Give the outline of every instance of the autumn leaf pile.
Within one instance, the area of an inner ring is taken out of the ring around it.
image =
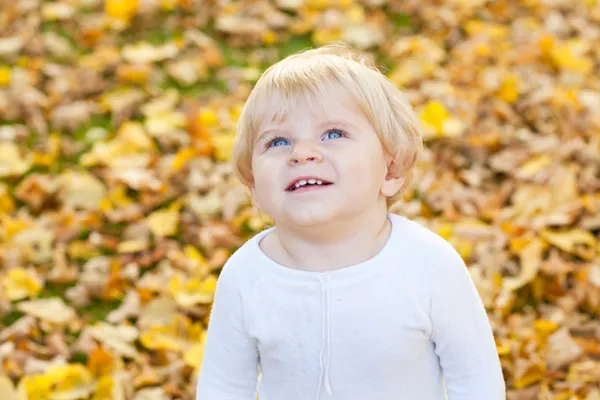
[[[418,167],[415,187],[396,201],[391,210],[421,222],[451,242],[463,256],[489,312],[511,399],[600,400],[600,77],[600,4],[596,0],[452,1],[332,0],[223,1],[175,0],[0,0],[0,393],[3,400],[140,399],[192,399],[202,353],[206,323],[219,270],[231,253],[266,223],[256,215],[228,165],[237,117],[253,84],[266,66],[300,49],[340,39],[374,55],[383,71],[407,93],[423,122],[427,150]]]

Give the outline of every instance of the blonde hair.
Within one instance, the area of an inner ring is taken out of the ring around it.
[[[378,70],[370,58],[358,54],[344,44],[332,44],[315,49],[304,50],[281,60],[268,68],[257,82],[249,96],[240,115],[231,161],[235,175],[248,187],[253,186],[252,161],[253,144],[270,101],[278,94],[281,99],[280,108],[274,118],[285,118],[298,102],[304,102],[314,109],[327,109],[320,99],[326,98],[327,84],[336,84],[347,91],[353,98],[376,132],[384,148],[392,157],[396,170],[390,172],[397,177],[404,177],[404,181],[399,193],[405,190],[412,182],[414,167],[422,150],[422,141],[419,121],[417,116],[401,91],[384,75]]]

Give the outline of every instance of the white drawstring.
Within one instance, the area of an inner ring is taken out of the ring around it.
[[[332,396],[332,391],[330,382],[329,373],[331,357],[331,312],[330,289],[330,277],[327,273],[327,329],[328,333],[327,344],[327,350],[328,350],[326,367],[325,372],[325,385],[328,395]]]
[[[320,356],[320,365],[321,373],[317,395],[317,400],[320,398],[323,382],[325,383],[325,387],[328,395],[332,396],[332,392],[329,375],[329,371],[331,355],[331,331],[330,300],[330,289],[329,291],[330,277],[327,273],[327,288],[323,283],[322,277],[318,275],[321,283],[322,315],[323,321],[322,328],[322,346]],[[324,367],[323,356],[325,345],[327,348],[327,358]]]

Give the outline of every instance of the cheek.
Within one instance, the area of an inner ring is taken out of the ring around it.
[[[356,196],[363,196],[369,193],[378,193],[385,180],[386,171],[385,164],[385,159],[377,151],[366,149],[361,153],[353,155],[355,157],[348,158],[343,164],[338,166],[342,169],[340,172],[346,178],[344,182],[350,186],[349,191],[356,193]],[[360,181],[360,185],[356,184]]]
[[[272,201],[274,196],[281,184],[281,180],[278,176],[277,170],[271,167],[266,163],[260,162],[254,163],[254,175],[255,195],[262,204],[265,204]]]

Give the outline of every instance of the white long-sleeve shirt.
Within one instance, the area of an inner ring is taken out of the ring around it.
[[[264,230],[249,240],[230,257],[219,277],[209,324],[204,355],[197,386],[197,400],[255,400],[259,365],[261,375],[258,390],[260,400],[443,400],[447,391],[448,400],[505,400],[505,386],[493,335],[485,309],[461,257],[447,241],[415,222],[394,214],[389,214],[393,229],[386,244],[376,256],[362,263],[328,272],[310,272],[285,267],[268,258],[259,247],[259,241],[275,228]]]

